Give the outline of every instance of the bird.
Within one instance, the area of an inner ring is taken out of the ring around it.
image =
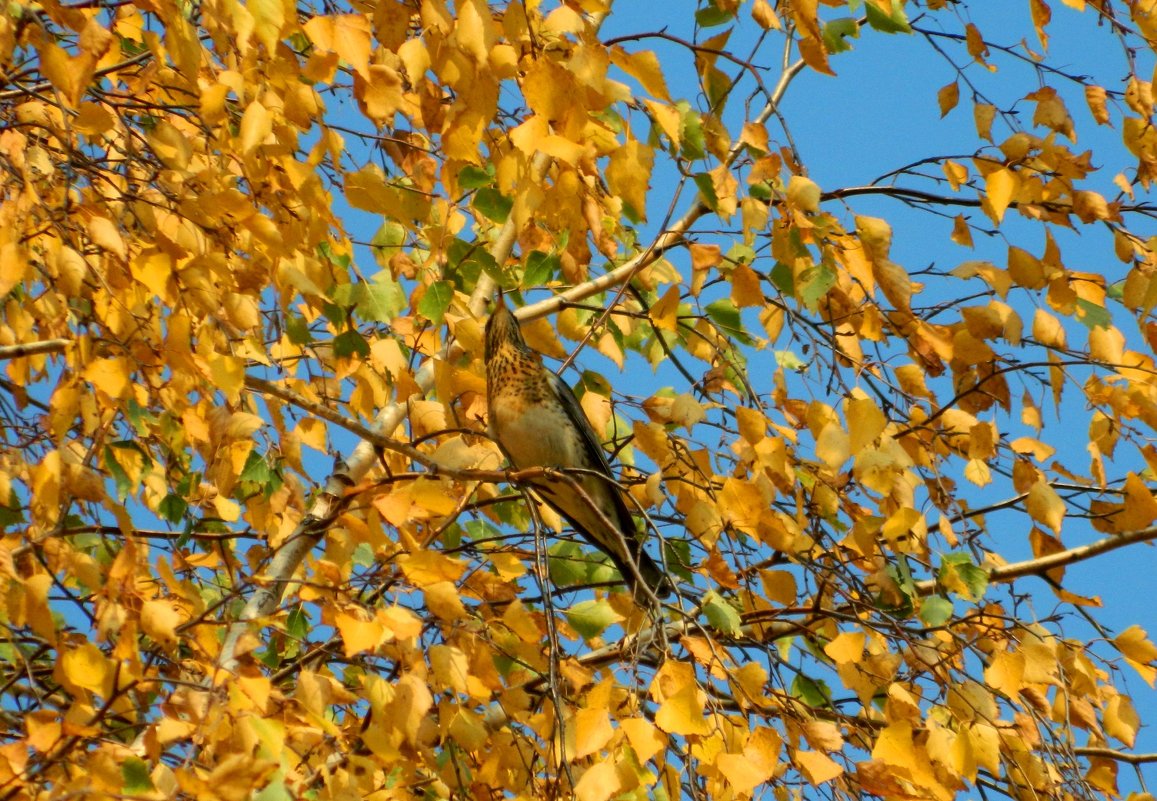
[[[518,471],[534,468],[583,469],[583,473],[571,473],[568,479],[545,476],[527,482],[544,502],[569,522],[587,541],[611,559],[637,599],[668,596],[671,583],[661,568],[644,550],[633,519],[601,445],[571,388],[542,362],[542,355],[527,346],[516,318],[500,295],[485,328],[485,356],[490,433]]]

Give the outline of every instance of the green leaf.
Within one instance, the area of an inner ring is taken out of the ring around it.
[[[254,801],[292,801],[296,796],[287,789],[283,773],[279,770],[274,776],[272,780],[261,790],[252,796]]]
[[[822,37],[825,44],[825,49],[831,54],[849,51],[853,49],[846,39],[859,37],[859,26],[854,18],[839,18],[826,23],[822,30]]]
[[[520,285],[527,288],[543,286],[553,277],[559,274],[561,267],[561,260],[557,255],[544,253],[536,250],[530,252],[526,258],[526,265]]]
[[[591,570],[591,559],[576,542],[558,542],[551,545],[548,549],[548,569],[552,583],[559,587],[571,587],[589,583]]]
[[[338,254],[329,242],[322,242],[317,247],[318,256],[336,265],[344,270],[350,266],[351,262],[351,257],[348,253]]]
[[[126,472],[119,462],[111,445],[106,445],[104,449],[104,457],[105,467],[113,477],[118,498],[122,503],[132,491],[133,485]]]
[[[163,499],[158,506],[158,514],[165,520],[175,525],[179,523],[183,520],[187,510],[188,505],[185,499],[178,495],[170,493]]]
[[[777,364],[784,369],[799,372],[807,371],[808,363],[802,360],[794,351],[788,350],[775,350],[774,354]]]
[[[965,553],[952,553],[942,557],[938,578],[941,585],[955,590],[962,583],[967,590],[962,595],[971,601],[978,601],[985,595],[989,581],[988,571],[974,564],[969,554]]]
[[[486,170],[469,164],[459,171],[457,178],[458,184],[460,188],[469,190],[474,189],[479,189],[491,186],[494,181],[494,168],[492,164],[488,164]]]
[[[474,209],[493,222],[500,224],[504,223],[508,217],[513,205],[513,200],[504,195],[496,189],[489,187],[485,187],[477,191],[474,197],[473,204]]]
[[[761,181],[748,187],[748,192],[751,198],[765,202],[770,202],[774,193],[769,183],[765,181]]]
[[[441,325],[446,311],[449,307],[454,295],[452,286],[447,281],[436,281],[428,287],[417,307],[417,312],[436,325]]]
[[[255,450],[251,450],[239,477],[243,481],[253,482],[263,487],[275,478],[276,472],[269,464],[264,456]]]
[[[785,295],[793,297],[796,295],[795,282],[794,274],[790,266],[782,262],[776,262],[770,274],[771,281],[778,290]]]
[[[820,302],[835,284],[837,276],[835,271],[823,262],[807,268],[799,275],[798,288],[799,298],[810,311],[816,311]]]
[[[381,270],[369,281],[358,284],[360,289],[356,310],[359,317],[368,322],[387,323],[394,319],[406,306],[407,298],[401,286],[388,270]]]
[[[304,640],[309,636],[310,630],[310,623],[309,618],[300,605],[290,610],[286,620],[286,629],[288,634],[292,637],[299,640]]]
[[[954,610],[952,601],[939,595],[923,598],[920,604],[919,619],[929,627],[938,627],[943,625],[952,617]]]
[[[357,567],[368,568],[374,566],[377,560],[376,560],[374,548],[369,543],[363,542],[357,545],[351,556],[351,563]]]
[[[710,625],[717,630],[726,634],[733,635],[740,633],[741,623],[741,618],[737,610],[716,592],[710,590],[704,597],[702,608]]]
[[[147,764],[140,757],[130,756],[122,761],[121,768],[123,784],[123,790],[126,795],[141,795],[154,792],[156,788],[151,780]]]
[[[799,673],[792,682],[791,694],[813,708],[823,708],[831,706],[831,691],[824,681],[812,678]]]
[[[912,31],[901,3],[891,3],[892,13],[888,15],[872,2],[867,2],[865,6],[866,17],[869,25],[875,29],[885,33],[911,33]]]
[[[701,195],[706,206],[713,211],[717,211],[718,207],[718,197],[715,191],[711,176],[707,173],[698,173],[693,176],[693,180]]]
[[[695,21],[701,27],[713,27],[731,22],[734,18],[734,13],[730,11],[720,8],[714,3],[708,3],[707,5],[699,9],[695,13]]]
[[[706,157],[706,144],[700,115],[685,101],[679,101],[676,105],[682,113],[682,137],[681,152],[683,157],[689,160],[698,160]]]
[[[705,309],[710,319],[729,333],[733,334],[744,333],[743,327],[739,310],[730,299],[724,298],[708,304]]]
[[[290,313],[285,316],[285,329],[290,342],[295,345],[304,345],[312,342],[313,338],[308,322],[299,314]]]
[[[1080,298],[1076,300],[1077,307],[1076,318],[1090,330],[1098,328],[1110,328],[1112,324],[1112,318],[1108,310],[1101,306]]]
[[[490,253],[477,242],[469,242],[455,237],[448,250],[449,269],[444,277],[454,279],[455,286],[470,287],[475,285],[481,273],[485,272],[501,285],[506,285],[502,271]]]
[[[728,251],[725,255],[725,260],[729,262],[748,265],[753,264],[756,258],[756,252],[752,247],[743,243],[735,243]]]
[[[349,358],[356,355],[362,358],[368,358],[370,351],[368,344],[363,336],[356,330],[351,329],[344,332],[333,339],[333,353],[340,358]]]
[[[598,636],[611,625],[621,622],[624,618],[615,611],[606,599],[600,600],[589,600],[580,602],[571,607],[566,613],[568,623],[586,640],[591,640]]]

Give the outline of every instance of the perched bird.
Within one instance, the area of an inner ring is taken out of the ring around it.
[[[670,585],[662,570],[644,551],[633,520],[598,439],[570,387],[542,363],[542,355],[527,347],[516,319],[501,297],[485,328],[485,346],[490,431],[516,469],[543,468],[583,468],[590,473],[571,473],[574,484],[561,477],[536,479],[529,482],[538,495],[593,545],[609,556],[637,597],[641,597],[639,579],[659,597],[669,594]]]

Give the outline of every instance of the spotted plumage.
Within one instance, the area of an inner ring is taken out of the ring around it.
[[[518,322],[501,299],[487,322],[485,343],[490,431],[516,469],[545,468],[582,468],[595,474],[571,473],[570,478],[577,482],[581,492],[563,478],[541,478],[529,482],[538,496],[573,525],[580,534],[611,558],[628,584],[639,594],[638,576],[653,593],[663,597],[670,589],[663,571],[644,551],[633,519],[601,446],[570,387],[542,364],[542,356],[525,345]]]

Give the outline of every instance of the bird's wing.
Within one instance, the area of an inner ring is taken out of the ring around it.
[[[568,417],[580,433],[587,463],[593,466],[607,477],[608,493],[612,498],[616,508],[617,521],[624,536],[635,538],[635,525],[628,508],[619,488],[615,485],[615,479],[607,457],[573,391],[563,380],[552,372],[548,371],[552,388]]]

